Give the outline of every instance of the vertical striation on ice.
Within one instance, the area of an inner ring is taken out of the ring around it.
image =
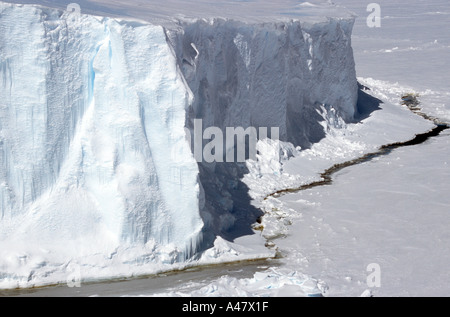
[[[320,105],[332,105],[345,120],[353,120],[357,97],[357,84],[350,36],[353,24],[351,19],[330,19],[326,22],[309,25],[295,20],[285,22],[248,24],[244,22],[223,19],[199,20],[182,24],[182,28],[177,32],[169,31],[169,37],[176,50],[180,67],[195,97],[192,107],[191,118],[202,118],[204,127],[213,126],[222,128],[239,126],[246,127],[280,127],[280,139],[305,147],[315,142],[323,136],[316,112]]]
[[[40,9],[32,6],[16,6],[0,3],[0,57],[2,82],[0,123],[1,127],[1,234],[2,251],[21,252],[11,241],[21,241],[29,244],[26,249],[51,249],[58,245],[64,245],[63,256],[67,260],[97,253],[109,254],[119,247],[152,244],[172,247],[179,260],[187,259],[195,253],[200,242],[203,223],[198,212],[199,196],[198,169],[185,137],[184,123],[191,96],[177,68],[176,59],[167,43],[164,29],[160,26],[146,24],[131,26],[113,19],[85,16],[76,24],[70,24],[55,10]],[[173,153],[178,156],[176,160],[170,160]]]

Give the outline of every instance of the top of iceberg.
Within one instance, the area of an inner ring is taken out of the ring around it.
[[[274,22],[279,21],[300,20],[304,22],[320,22],[325,18],[345,18],[352,17],[352,13],[328,0],[311,0],[307,1],[295,0],[279,0],[275,1],[269,0],[167,0],[163,1],[149,0],[7,0],[3,2],[23,4],[36,4],[53,8],[66,9],[69,4],[74,3],[79,5],[82,13],[119,18],[136,19],[161,24],[173,21],[196,19],[208,19],[217,18],[232,19],[251,23]]]

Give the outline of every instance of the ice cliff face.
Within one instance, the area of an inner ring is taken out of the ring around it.
[[[193,102],[191,116],[203,119],[204,125],[224,128],[232,126],[280,127],[280,139],[305,147],[316,140],[323,132],[318,130],[316,109],[317,104],[328,104],[337,109],[345,119],[351,119],[355,113],[356,95],[356,82],[350,38],[352,22],[347,20],[330,20],[324,23],[307,26],[298,21],[255,24],[250,25],[232,20],[215,19],[211,21],[199,21],[184,25],[177,41],[171,41],[176,50],[183,73],[195,97]]]
[[[318,141],[326,135],[320,121],[324,120],[318,113],[322,104],[332,106],[344,120],[351,121],[356,111],[357,85],[350,37],[353,24],[352,19],[329,19],[326,23],[304,24],[297,20],[272,23],[248,23],[224,19],[201,20],[182,24],[178,30],[167,30],[169,42],[175,50],[180,68],[194,96],[187,118],[187,126],[193,131],[193,118],[202,118],[204,127],[215,126],[225,131],[226,127],[278,127],[280,140],[305,148]],[[237,164],[221,163],[208,164],[203,161],[200,166],[200,179],[205,191],[205,200],[203,218],[216,235],[220,235],[238,223],[254,221],[261,214],[249,205],[246,185],[236,181],[247,171]]]
[[[67,260],[99,253],[108,255],[116,253],[119,246],[145,245],[152,248],[156,246],[172,246],[176,253],[173,260],[183,260],[193,255],[200,243],[203,224],[199,214],[198,168],[185,139],[184,122],[191,97],[177,66],[176,59],[166,40],[164,29],[155,25],[132,26],[110,19],[85,16],[77,23],[70,24],[58,11],[40,9],[30,6],[22,7],[0,4],[1,132],[1,233],[2,253],[11,248],[20,253],[13,241],[27,243],[27,249],[55,251],[55,247],[62,246],[56,252]],[[176,161],[170,160],[173,152],[182,158]]]
[[[0,4],[0,286],[26,286],[44,282],[60,282],[69,263],[75,263],[86,268],[86,277],[108,277],[124,274],[148,273],[151,269],[144,267],[150,263],[171,263],[190,259],[211,244],[214,237],[234,226],[237,219],[245,212],[246,201],[239,184],[240,166],[196,163],[184,127],[192,130],[193,118],[202,119],[204,127],[280,127],[280,139],[305,147],[325,136],[316,110],[320,104],[332,105],[346,120],[351,120],[355,111],[357,87],[350,41],[352,19],[333,19],[307,26],[298,21],[270,23],[247,23],[221,19],[182,21],[166,26],[86,15],[73,22],[67,12],[31,6]]]

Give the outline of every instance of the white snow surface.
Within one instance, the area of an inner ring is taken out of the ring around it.
[[[231,11],[214,9],[200,19],[193,7],[179,15],[172,12],[173,6],[189,8],[180,1],[170,1],[149,17],[137,14],[147,12],[137,2],[127,19],[118,18],[122,2],[109,6],[116,14],[104,10],[106,3],[80,2],[82,9],[98,15],[83,14],[76,18],[70,12],[32,5],[18,5],[0,2],[0,98],[1,150],[0,288],[26,287],[65,282],[77,272],[84,281],[147,274],[199,264],[273,256],[273,251],[264,247],[264,240],[259,234],[230,241],[217,237],[216,242],[208,240],[234,224],[237,219],[232,215],[226,191],[220,193],[224,208],[209,205],[210,198],[201,183],[201,173],[186,139],[185,126],[189,128],[193,118],[203,118],[205,126],[275,126],[280,128],[282,141],[287,152],[295,151],[296,145],[310,145],[325,136],[317,111],[322,104],[333,108],[343,119],[352,120],[355,112],[357,94],[355,69],[351,46],[352,16],[346,11],[322,2],[295,3],[295,11],[284,14],[295,2],[286,1],[280,12],[274,12],[268,1],[255,3],[265,11],[246,18],[229,19]],[[41,0],[44,5],[65,9],[66,3]],[[242,3],[243,13],[253,11],[251,4]]]

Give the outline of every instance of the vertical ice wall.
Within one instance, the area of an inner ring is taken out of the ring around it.
[[[188,83],[195,96],[190,115],[196,118],[202,118],[204,126],[231,127],[241,126],[268,127],[279,127],[281,139],[305,147],[323,137],[316,112],[320,104],[332,105],[345,120],[352,120],[356,109],[357,87],[355,68],[351,43],[351,33],[354,19],[330,19],[328,21],[309,25],[297,20],[268,23],[247,23],[239,21],[220,19],[200,20],[184,24],[178,32],[169,32],[169,36],[177,50],[178,60]]]
[[[0,203],[0,240],[3,252],[17,247],[13,241],[51,250],[59,245],[68,259],[98,253],[110,254],[120,246],[152,244],[171,247],[180,261],[194,254],[201,238],[202,221],[198,213],[199,201],[198,168],[185,137],[184,126],[187,108],[192,98],[177,68],[176,59],[168,44],[162,27],[146,24],[129,25],[113,19],[83,16],[72,24],[61,11],[0,3]]]

